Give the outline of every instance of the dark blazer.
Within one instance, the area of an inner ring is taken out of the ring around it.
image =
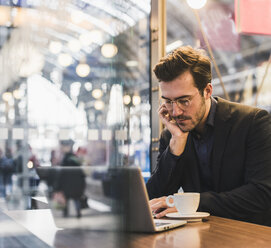
[[[176,156],[171,154],[168,147],[171,136],[169,130],[164,130],[161,135],[160,140],[159,153],[157,166],[153,174],[147,183],[147,188],[150,199],[176,193],[181,186],[185,192],[200,192],[200,203],[198,211],[205,211],[209,212],[213,215],[267,225],[271,225],[271,117],[267,111],[227,101],[217,97],[217,106],[215,115],[214,130],[214,140],[211,163],[212,177],[214,187],[214,191],[210,192],[202,192],[197,158],[192,139],[191,134],[189,134],[185,150],[181,156]]]

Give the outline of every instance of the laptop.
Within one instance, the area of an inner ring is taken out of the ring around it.
[[[154,219],[149,204],[149,200],[144,180],[142,176],[141,171],[139,167],[125,167],[120,169],[124,182],[125,187],[125,195],[123,201],[126,206],[124,213],[125,220],[125,230],[139,232],[157,232],[162,231],[181,226],[188,222],[180,220],[162,219]]]
[[[187,221],[168,219],[154,219],[149,204],[149,200],[144,181],[139,167],[96,167],[88,166],[86,167],[45,167],[37,168],[37,172],[41,180],[45,181],[48,189],[46,194],[48,199],[49,205],[52,210],[53,215],[56,226],[60,228],[75,228],[97,230],[106,230],[153,233],[166,230],[180,226],[185,225]],[[56,203],[55,195],[64,190],[69,191],[65,193],[67,199],[64,204],[62,199],[63,206]],[[87,207],[80,209],[80,215],[75,208],[81,200],[81,196],[87,197]],[[64,187],[58,184],[64,182]]]

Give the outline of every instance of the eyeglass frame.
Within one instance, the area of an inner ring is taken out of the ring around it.
[[[177,107],[184,111],[188,109],[191,105],[191,103],[192,101],[199,91],[198,90],[196,94],[195,92],[195,94],[191,96],[187,96],[187,95],[179,97],[174,100],[169,99],[163,96],[161,96],[162,103],[163,101],[167,101],[169,102],[164,102],[164,103],[167,109],[171,111],[172,109],[173,111],[173,103],[175,102]],[[179,102],[182,101],[187,102],[187,105],[185,105],[182,103]],[[190,99],[182,99],[184,98],[188,98],[186,97],[190,97]],[[166,106],[168,104],[170,104],[170,107]]]

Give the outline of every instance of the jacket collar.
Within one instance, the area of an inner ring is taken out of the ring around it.
[[[215,116],[214,133],[214,141],[213,148],[212,161],[213,171],[212,169],[213,176],[214,182],[213,180],[214,186],[216,191],[219,192],[220,187],[219,182],[220,182],[222,159],[229,136],[229,132],[230,132],[232,126],[232,122],[230,121],[231,117],[231,113],[230,102],[219,97],[214,97],[217,101],[217,107]]]

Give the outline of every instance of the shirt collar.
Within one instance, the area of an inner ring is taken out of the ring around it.
[[[209,113],[207,118],[206,125],[212,126],[213,128],[214,124],[215,114],[216,110],[217,102],[211,95],[211,105]]]
[[[217,103],[216,99],[214,99],[211,95],[211,105],[207,119],[205,125],[206,129],[202,135],[199,134],[194,130],[193,129],[191,133],[193,137],[197,139],[201,139],[201,138],[206,136],[209,129],[210,132],[214,126],[214,122],[216,109]],[[210,126],[211,128],[211,129],[209,128]]]

